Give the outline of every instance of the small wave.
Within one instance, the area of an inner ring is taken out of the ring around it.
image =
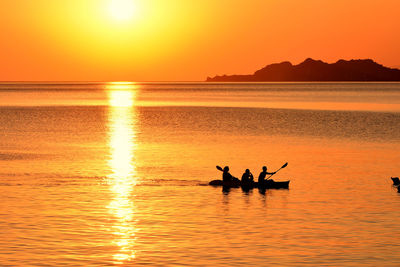
[[[6,187],[7,186],[21,186],[24,184],[18,183],[0,183],[0,186]]]
[[[29,185],[50,187],[55,186],[86,186],[97,185],[108,186],[113,183],[113,180],[106,176],[96,176],[74,175],[31,173],[0,173],[0,186],[4,186]],[[140,187],[145,186],[204,186],[208,185],[208,181],[200,180],[176,179],[142,179],[138,178],[131,185]]]
[[[36,159],[41,157],[45,157],[46,155],[41,154],[23,153],[0,153],[0,161],[8,161],[21,160],[32,159]]]
[[[205,183],[203,182],[205,181],[195,180],[175,179],[158,179],[140,180],[140,178],[136,185],[137,186],[197,186]]]

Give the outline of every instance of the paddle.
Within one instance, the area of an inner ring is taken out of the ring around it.
[[[288,162],[285,163],[285,164],[274,173],[272,174],[267,178],[265,179],[267,180],[275,174],[280,170],[284,168],[288,165]]]

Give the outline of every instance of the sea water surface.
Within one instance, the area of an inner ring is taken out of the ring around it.
[[[0,83],[0,266],[110,266],[114,265],[165,266],[400,266],[400,196],[390,180],[390,176],[400,176],[400,83],[121,83]],[[286,161],[289,165],[272,177],[276,180],[290,180],[290,190],[244,191],[239,188],[224,192],[219,188],[207,186],[208,181],[222,177],[215,165],[230,166],[231,173],[239,178],[248,167],[256,178],[264,164],[271,171],[279,169]]]

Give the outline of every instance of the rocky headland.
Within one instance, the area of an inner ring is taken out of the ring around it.
[[[340,60],[335,63],[330,64],[319,60],[314,60],[310,58],[297,65],[293,65],[288,61],[268,65],[252,74],[248,75],[225,75],[206,78],[208,82],[252,82],[287,81],[400,81],[400,70],[383,66],[370,59],[344,60]]]

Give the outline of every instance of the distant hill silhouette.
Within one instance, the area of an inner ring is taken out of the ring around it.
[[[230,75],[216,76],[212,78],[208,77],[206,81],[213,82],[252,82],[275,81],[400,81],[400,70],[386,67],[377,63],[370,59],[356,60],[340,60],[335,63],[331,64],[326,63],[320,60],[314,60],[310,58],[297,65],[292,65],[290,62],[286,62],[271,64],[257,71],[252,75]]]

